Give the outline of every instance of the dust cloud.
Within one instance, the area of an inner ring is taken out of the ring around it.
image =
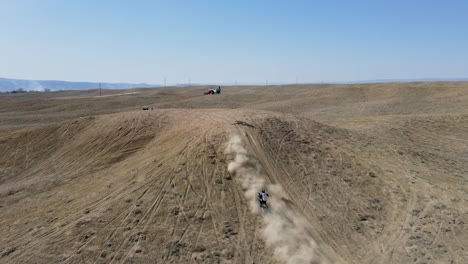
[[[226,154],[233,155],[233,160],[228,165],[228,169],[242,185],[245,196],[249,203],[251,211],[255,213],[261,213],[256,196],[261,189],[265,188],[270,195],[269,204],[269,208],[262,213],[265,224],[263,231],[263,236],[265,241],[268,246],[272,247],[276,256],[288,264],[305,263],[324,263],[319,260],[316,252],[317,246],[309,230],[308,224],[305,219],[293,211],[287,199],[281,186],[274,184],[266,184],[265,177],[262,167],[258,160],[248,152],[243,143],[241,137],[236,135],[231,136],[226,149]]]

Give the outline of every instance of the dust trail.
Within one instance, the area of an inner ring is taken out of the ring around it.
[[[289,205],[281,186],[265,183],[265,176],[261,165],[257,159],[248,153],[243,144],[242,140],[237,134],[230,138],[226,151],[227,154],[234,155],[234,160],[228,164],[228,169],[242,185],[245,196],[249,202],[251,211],[258,214],[260,210],[256,197],[257,194],[264,186],[270,194],[269,209],[263,215],[265,226],[263,232],[263,236],[267,245],[272,247],[276,256],[288,264],[303,263],[319,263],[319,259],[316,252],[317,246],[309,231],[308,223],[299,215],[294,212]]]

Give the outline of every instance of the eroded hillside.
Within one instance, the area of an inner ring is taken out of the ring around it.
[[[95,262],[152,263],[156,262],[233,263],[444,263],[464,263],[468,258],[466,250],[468,214],[467,202],[468,148],[466,109],[462,106],[467,94],[460,86],[449,84],[445,91],[432,87],[417,87],[400,95],[401,86],[385,86],[379,91],[368,88],[319,87],[315,90],[296,86],[294,94],[278,88],[228,90],[218,97],[199,97],[197,87],[180,96],[181,91],[171,90],[129,95],[125,97],[41,99],[20,102],[17,96],[1,106],[3,118],[0,139],[0,261],[7,263]],[[255,192],[265,186],[271,195],[269,211],[261,211],[255,204]],[[213,109],[180,109],[201,107],[202,100]],[[172,109],[139,110],[143,106]]]

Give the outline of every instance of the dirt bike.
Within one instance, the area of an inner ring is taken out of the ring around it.
[[[264,201],[260,198],[258,198],[260,208],[267,209],[268,207],[267,201]]]

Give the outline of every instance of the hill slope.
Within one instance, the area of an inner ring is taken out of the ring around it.
[[[3,262],[122,262],[131,261],[140,263],[160,261],[175,262],[275,262],[286,256],[293,263],[304,259],[322,262],[373,263],[404,262],[428,257],[437,261],[462,261],[462,241],[466,241],[467,227],[461,223],[466,216],[466,194],[456,189],[446,192],[434,183],[416,179],[417,183],[408,185],[410,178],[399,165],[402,158],[380,157],[369,145],[373,142],[362,135],[324,125],[302,118],[268,112],[240,110],[159,110],[155,111],[138,111],[80,119],[61,124],[12,132],[1,137],[1,148],[7,150],[1,158],[1,249]],[[231,135],[236,135],[251,161],[243,165],[254,166],[255,177],[260,177],[271,192],[271,210],[263,213],[248,209],[255,197],[249,195],[249,185],[243,186],[244,171],[226,170],[237,153],[225,152]],[[301,250],[294,247],[298,240],[310,242],[311,255],[299,257]],[[285,242],[290,248],[284,254]],[[414,251],[406,252],[409,245]],[[234,124],[240,120],[248,123]]]
[[[464,263],[468,258],[466,250],[468,213],[468,90],[463,83],[417,84],[337,85],[226,88],[220,96],[201,96],[206,88],[117,91],[106,91],[106,97],[95,97],[97,91],[0,96],[0,235],[0,261],[6,263],[95,262],[250,263]],[[264,186],[270,191],[270,209],[263,213],[255,204],[255,193]],[[141,111],[142,107],[158,108],[152,111]]]

